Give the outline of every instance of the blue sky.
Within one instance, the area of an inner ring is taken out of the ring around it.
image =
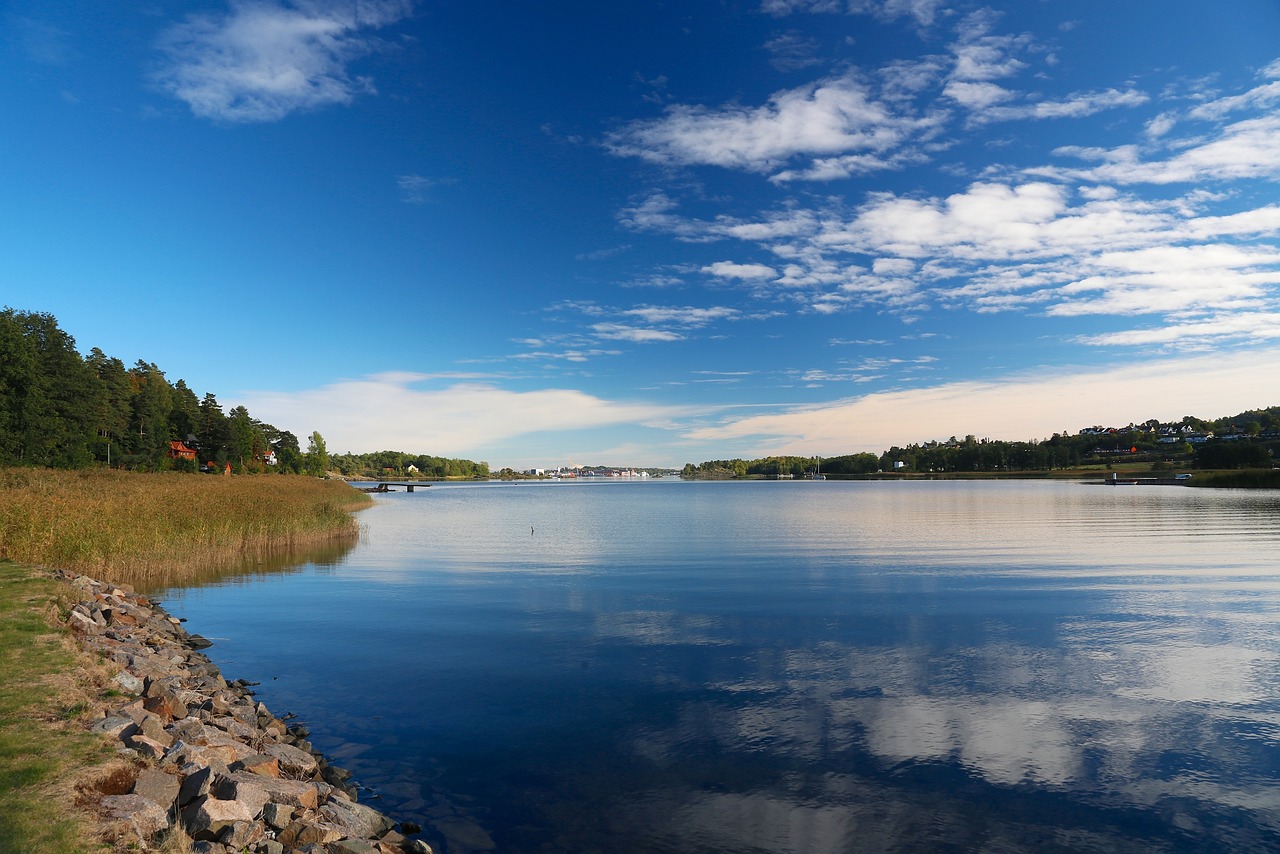
[[[4,6],[0,143],[0,304],[53,313],[82,349],[156,362],[170,376],[301,436],[318,429],[334,451],[408,450],[521,466],[597,463],[657,465],[776,453],[835,455],[963,434],[1027,440],[1096,423],[1227,414],[1280,403],[1280,7],[1269,1],[944,3],[940,0],[773,0],[522,4],[391,0],[102,3],[98,0],[12,0]]]

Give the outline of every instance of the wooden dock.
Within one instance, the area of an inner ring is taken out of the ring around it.
[[[404,487],[408,493],[413,493],[416,487],[426,488],[430,487],[431,483],[411,482],[398,482],[380,481],[373,487],[364,489],[366,492],[375,493],[387,493],[393,491],[391,487]]]
[[[1169,485],[1184,486],[1189,485],[1190,478],[1185,476],[1181,477],[1125,477],[1113,472],[1103,480],[1103,484],[1112,485]]]

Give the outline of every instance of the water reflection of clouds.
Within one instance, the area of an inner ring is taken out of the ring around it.
[[[1214,825],[1232,825],[1237,848],[1264,848],[1280,839],[1279,643],[1274,633],[1280,584],[1268,555],[1280,541],[1275,501],[1181,489],[1123,490],[1071,484],[840,485],[781,502],[733,504],[732,537],[708,521],[703,500],[725,493],[717,487],[645,491],[676,500],[646,509],[662,527],[661,543],[608,508],[534,506],[550,493],[439,509],[408,543],[441,577],[489,583],[529,574],[563,576],[563,584],[521,587],[519,603],[527,615],[575,614],[600,648],[644,650],[630,671],[678,698],[671,714],[628,725],[627,740],[633,761],[690,777],[702,766],[719,791],[663,785],[632,804],[634,827],[691,843],[680,849],[790,851],[902,850],[968,839],[957,846],[1036,850],[1045,839],[1068,849],[1145,850],[1172,831],[1188,840],[1219,841]],[[660,568],[685,546],[693,560],[710,548],[739,558],[737,574],[702,578],[690,564],[678,578],[699,578],[694,597],[646,573],[645,554]],[[788,632],[769,621],[770,602],[747,612],[715,599],[756,583],[753,572],[771,572],[774,561],[779,611],[797,620],[795,589],[807,591],[805,627]],[[1116,810],[1140,814],[1129,831],[1110,825]],[[942,782],[897,786],[900,775],[919,773]],[[513,523],[542,513],[534,539]]]
[[[598,613],[594,614],[595,624],[595,636],[602,640],[619,640],[648,645],[690,645],[702,647],[730,644],[734,642],[718,634],[724,625],[722,620],[711,616],[665,611],[653,610]]]
[[[1277,756],[1280,719],[1272,706],[1255,707],[1274,696],[1276,654],[1242,645],[1159,642],[1086,647],[1076,625],[1074,642],[1048,651],[1002,640],[983,645],[941,650],[934,646],[860,648],[826,643],[821,650],[786,650],[773,657],[785,663],[775,672],[763,667],[743,679],[729,678],[707,685],[683,705],[671,726],[635,732],[634,753],[658,765],[676,764],[708,749],[750,764],[752,755],[766,752],[782,766],[837,772],[860,755],[873,758],[879,770],[862,784],[876,786],[878,803],[888,797],[882,775],[904,766],[957,766],[994,787],[1025,792],[1026,786],[1098,808],[1140,809],[1184,825],[1183,833],[1201,833],[1226,811],[1245,811],[1246,837],[1280,833],[1280,790],[1271,765],[1258,751]],[[737,838],[723,827],[749,827],[758,838],[775,840],[761,850],[846,850],[857,814],[874,810],[849,804],[837,806],[772,790],[695,797],[674,812],[670,821]],[[666,620],[663,642],[670,643],[675,626]],[[1182,805],[1170,813],[1171,798]]]

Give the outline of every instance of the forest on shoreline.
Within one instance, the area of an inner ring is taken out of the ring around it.
[[[1280,452],[1280,405],[1209,420],[1187,415],[1177,422],[1148,421],[1119,428],[1089,427],[1074,433],[1056,433],[1048,439],[1036,441],[1010,441],[969,436],[893,447],[878,455],[868,452],[828,457],[773,456],[751,460],[735,459],[687,463],[680,474],[686,478],[784,477],[828,476],[861,476],[894,472],[901,473],[1032,472],[1147,464],[1154,473],[1174,468],[1227,469],[1271,468]]]
[[[490,477],[489,463],[394,451],[330,454],[319,431],[309,434],[305,451],[294,433],[254,418],[243,405],[226,412],[213,392],[199,396],[181,379],[171,383],[156,363],[139,360],[131,367],[94,346],[85,357],[51,314],[6,309],[0,310],[0,465],[73,469],[100,466],[139,471],[231,471],[235,473],[338,474],[348,478],[394,476],[433,479]],[[1148,421],[1119,428],[1093,427],[1029,442],[972,437],[894,446],[880,454],[862,453],[824,457],[777,456],[686,463],[680,475],[687,478],[861,476],[879,473],[937,473],[1047,471],[1117,464],[1150,464],[1153,471],[1176,466],[1216,469],[1271,468],[1280,449],[1280,405],[1208,420],[1189,415],[1176,422]]]
[[[230,471],[238,473],[324,474],[336,469],[346,475],[377,474],[392,457],[403,467],[413,463],[423,477],[487,476],[487,463],[394,452],[330,455],[319,431],[310,433],[305,451],[294,433],[254,418],[243,405],[226,412],[212,391],[200,396],[181,379],[171,383],[156,363],[139,360],[131,367],[95,347],[82,357],[73,337],[60,328],[52,314],[0,309],[0,465],[76,469],[98,465],[137,471]]]

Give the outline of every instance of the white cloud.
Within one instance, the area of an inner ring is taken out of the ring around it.
[[[760,7],[762,12],[779,17],[802,12],[828,14],[846,12],[853,14],[870,14],[882,20],[890,21],[900,17],[910,17],[923,27],[934,23],[940,9],[944,4],[944,0],[842,0],[773,0],[762,0]]]
[[[756,172],[770,172],[795,158],[843,155],[854,152],[877,154],[896,149],[935,126],[937,120],[900,113],[892,104],[876,99],[869,86],[854,73],[775,93],[763,107],[728,105],[715,109],[699,106],[675,105],[661,118],[633,123],[609,136],[606,144],[613,153],[671,165],[711,165]],[[894,161],[879,157],[882,169]]]
[[[1250,241],[1280,233],[1280,207],[1270,206],[1214,216],[1198,216],[1200,208],[1225,199],[1197,191],[1165,201],[1122,194],[1111,186],[1087,185],[1076,191],[1057,183],[1034,181],[1016,184],[982,180],[943,199],[879,193],[851,212],[839,208],[763,215],[756,223],[721,217],[713,221],[682,220],[674,210],[667,213],[681,235],[699,235],[706,240],[738,238],[758,244],[784,261],[779,276],[772,267],[721,262],[703,268],[703,272],[752,279],[757,285],[816,290],[807,300],[811,309],[826,314],[872,305],[914,313],[933,302],[984,312],[1032,310],[1052,316],[1172,314],[1208,310],[1256,313],[1275,303],[1280,276],[1280,254],[1269,246],[1251,246]],[[873,257],[870,269],[848,261]]]
[[[735,319],[741,317],[741,310],[720,306],[705,308],[682,306],[643,306],[626,310],[622,313],[627,316],[639,317],[650,323],[673,323],[686,326],[703,326],[716,320]]]
[[[371,80],[349,75],[348,63],[373,49],[376,43],[361,33],[399,21],[411,12],[410,0],[366,0],[354,5],[331,0],[296,0],[286,3],[263,0],[232,2],[230,12],[223,16],[195,15],[168,30],[159,43],[166,60],[155,76],[160,88],[188,104],[196,116],[229,122],[277,121],[292,112],[351,102],[356,95],[373,91]]]
[[[1246,109],[1258,109],[1269,110],[1280,102],[1280,81],[1265,84],[1242,94],[1215,99],[1193,108],[1188,114],[1192,119],[1218,120],[1230,113]]]
[[[759,264],[740,264],[728,261],[720,261],[704,267],[700,271],[721,278],[731,278],[751,281],[777,277],[777,271],[770,266]]]
[[[968,109],[977,110],[984,110],[996,104],[1005,102],[1014,98],[1015,93],[994,83],[988,82],[975,82],[959,80],[955,80],[948,83],[944,89],[944,94]]]
[[[1197,347],[1212,341],[1234,340],[1261,341],[1280,338],[1280,311],[1220,315],[1177,323],[1161,327],[1128,330],[1081,337],[1082,343],[1094,345],[1166,345],[1184,347]]]
[[[1059,153],[1104,161],[1098,166],[1085,170],[1069,169],[1057,170],[1061,176],[1107,183],[1130,184],[1161,184],[1262,178],[1272,180],[1280,179],[1280,116],[1269,114],[1227,125],[1208,141],[1197,142],[1164,160],[1142,160],[1138,149],[1132,146],[1109,149],[1063,148]]]
[[[686,409],[635,402],[610,401],[571,389],[544,389],[519,393],[485,384],[461,384],[435,389],[416,388],[426,375],[398,371],[296,392],[253,391],[242,396],[246,405],[256,416],[270,423],[310,425],[304,429],[321,431],[330,450],[363,452],[386,449],[429,449],[433,454],[481,459],[495,447],[535,432],[564,431],[656,422],[687,414]]]
[[[944,0],[849,0],[848,7],[850,12],[871,14],[881,19],[890,20],[904,16],[912,18],[922,26],[928,26],[934,23],[939,11],[944,5]]]
[[[602,323],[593,325],[592,329],[599,338],[609,340],[620,340],[638,343],[670,342],[681,340],[684,336],[674,331],[635,327],[614,323]]]

